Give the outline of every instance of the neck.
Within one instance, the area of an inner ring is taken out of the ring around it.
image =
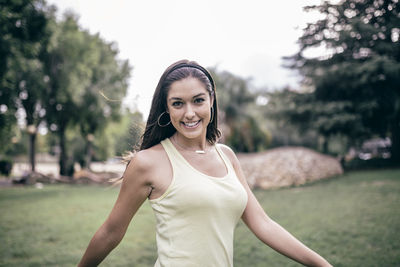
[[[209,148],[208,144],[207,143],[206,138],[204,138],[193,140],[188,139],[180,137],[177,133],[171,137],[172,142],[182,150],[194,152],[198,154],[205,154]]]

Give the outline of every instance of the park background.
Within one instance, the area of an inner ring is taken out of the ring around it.
[[[400,264],[399,231],[400,175],[400,8],[397,0],[311,1],[309,7],[294,6],[296,11],[284,6],[269,6],[258,1],[242,3],[218,2],[213,10],[213,1],[197,9],[186,1],[175,1],[170,5],[146,6],[142,11],[156,10],[149,20],[161,15],[174,22],[164,27],[161,19],[147,28],[147,24],[132,25],[125,23],[125,36],[142,30],[149,38],[141,38],[136,53],[144,55],[130,58],[118,41],[105,38],[100,29],[88,29],[81,25],[79,15],[72,10],[57,11],[57,1],[2,1],[0,12],[0,144],[0,213],[1,266],[75,266],[92,235],[106,217],[118,193],[118,188],[110,187],[109,179],[121,176],[125,166],[120,158],[139,144],[148,111],[143,103],[148,103],[162,70],[175,60],[187,57],[207,66],[215,78],[220,111],[219,126],[223,134],[221,141],[237,152],[250,184],[269,215],[336,266],[396,266]],[[124,240],[102,265],[107,266],[152,266],[156,256],[154,224],[151,208],[146,203],[135,218]],[[264,246],[240,222],[235,238],[235,266],[291,266],[296,264]],[[265,41],[283,46],[288,42],[287,35],[278,25],[292,25],[300,11],[306,14],[292,34],[298,32],[296,51],[279,56],[286,72],[274,69],[260,51],[256,61],[249,60],[242,66],[246,53],[254,60],[253,49],[264,49],[273,54],[273,49],[263,45]],[[175,44],[174,55],[164,58],[155,50],[165,46],[166,41]],[[279,13],[274,32],[269,31],[271,25],[260,18],[272,13]],[[144,75],[144,68],[154,72],[143,81],[134,76]],[[236,20],[232,25],[218,24],[223,19]],[[139,4],[131,6],[134,15],[141,11]],[[152,47],[146,54],[139,45]],[[215,27],[204,24],[203,20],[211,21]],[[201,48],[207,52],[207,57],[197,51]],[[192,47],[192,43],[199,43],[200,47]],[[253,64],[259,68],[244,68]],[[248,19],[253,25],[244,24]]]

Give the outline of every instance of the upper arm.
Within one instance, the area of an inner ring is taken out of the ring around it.
[[[248,200],[247,205],[242,215],[242,219],[246,224],[252,232],[253,231],[257,236],[257,229],[259,225],[270,221],[270,219],[261,206],[251,190],[248,184],[245,176],[240,165],[240,163],[235,154],[228,146],[222,145],[222,149],[227,156],[230,160],[233,166],[237,176],[246,191],[248,196]]]
[[[110,214],[105,223],[105,226],[109,232],[118,235],[123,235],[125,232],[132,218],[151,192],[151,169],[149,165],[151,161],[145,151],[139,151],[134,157],[128,165],[123,175],[122,183],[118,197]]]

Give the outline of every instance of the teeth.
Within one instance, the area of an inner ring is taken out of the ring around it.
[[[185,126],[189,127],[193,127],[193,126],[197,125],[198,121],[196,122],[185,123],[184,122]]]

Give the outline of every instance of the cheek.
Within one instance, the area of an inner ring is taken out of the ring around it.
[[[171,121],[176,121],[180,120],[182,116],[181,112],[178,111],[180,110],[172,110],[174,111],[170,111],[170,117]]]
[[[202,117],[210,117],[211,115],[211,106],[206,105],[198,112],[200,113]]]

